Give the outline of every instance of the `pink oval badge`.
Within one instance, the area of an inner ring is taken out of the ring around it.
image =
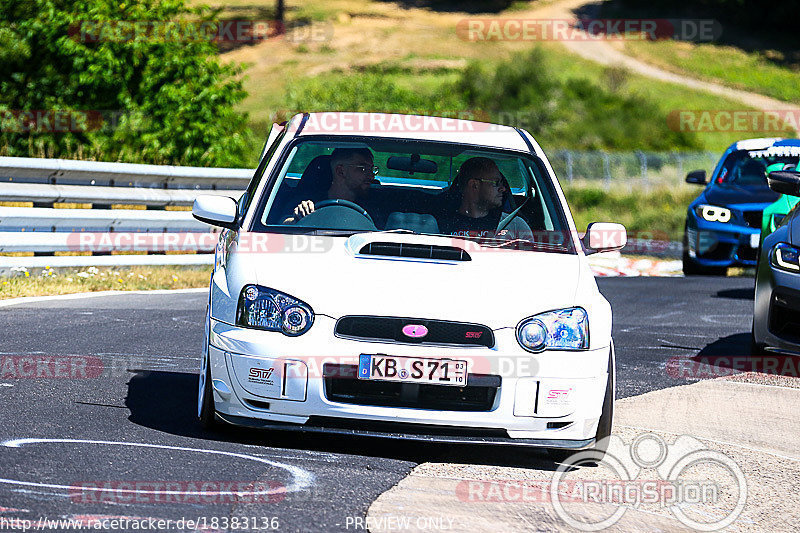
[[[408,324],[402,328],[402,333],[408,337],[415,338],[422,338],[428,334],[428,328],[423,325],[413,324]]]

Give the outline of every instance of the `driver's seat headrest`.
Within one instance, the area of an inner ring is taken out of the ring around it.
[[[315,157],[307,166],[300,179],[297,186],[297,191],[305,193],[320,192],[326,193],[332,184],[333,176],[330,166],[331,160],[331,155],[321,155]]]

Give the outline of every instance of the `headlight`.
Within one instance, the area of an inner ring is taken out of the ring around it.
[[[545,349],[568,350],[584,350],[589,348],[588,316],[584,308],[576,307],[566,309],[547,312],[524,319],[517,327],[517,339],[520,345],[525,349],[532,352],[539,352]]]
[[[242,290],[239,300],[236,323],[241,326],[272,331],[278,331],[288,336],[297,336],[306,332],[313,325],[314,315],[312,309],[305,303],[288,295],[272,289],[255,285],[246,285]]]
[[[770,256],[770,264],[774,267],[781,270],[792,272],[800,272],[800,250],[786,243],[779,243],[773,247]]]
[[[709,222],[718,222],[725,223],[730,221],[731,217],[731,213],[730,209],[718,206],[702,204],[695,207],[695,213],[700,217]]]

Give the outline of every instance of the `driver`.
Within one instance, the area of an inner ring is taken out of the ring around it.
[[[359,204],[367,199],[370,188],[378,169],[374,165],[373,153],[367,148],[337,148],[332,152],[330,161],[332,181],[325,197],[302,200],[294,209],[292,215],[283,222],[286,223],[293,223],[314,212],[315,208],[315,202],[331,199],[342,199]]]

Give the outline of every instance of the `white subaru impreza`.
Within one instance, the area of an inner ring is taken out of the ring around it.
[[[197,412],[206,427],[222,422],[251,427],[431,441],[515,445],[564,450],[588,449],[611,432],[615,382],[611,307],[598,290],[585,254],[622,248],[626,232],[620,224],[592,223],[581,240],[553,171],[543,151],[526,131],[516,128],[448,118],[358,113],[299,113],[283,126],[274,125],[251,183],[239,201],[221,196],[198,196],[192,211],[196,219],[222,227],[210,289]]]

